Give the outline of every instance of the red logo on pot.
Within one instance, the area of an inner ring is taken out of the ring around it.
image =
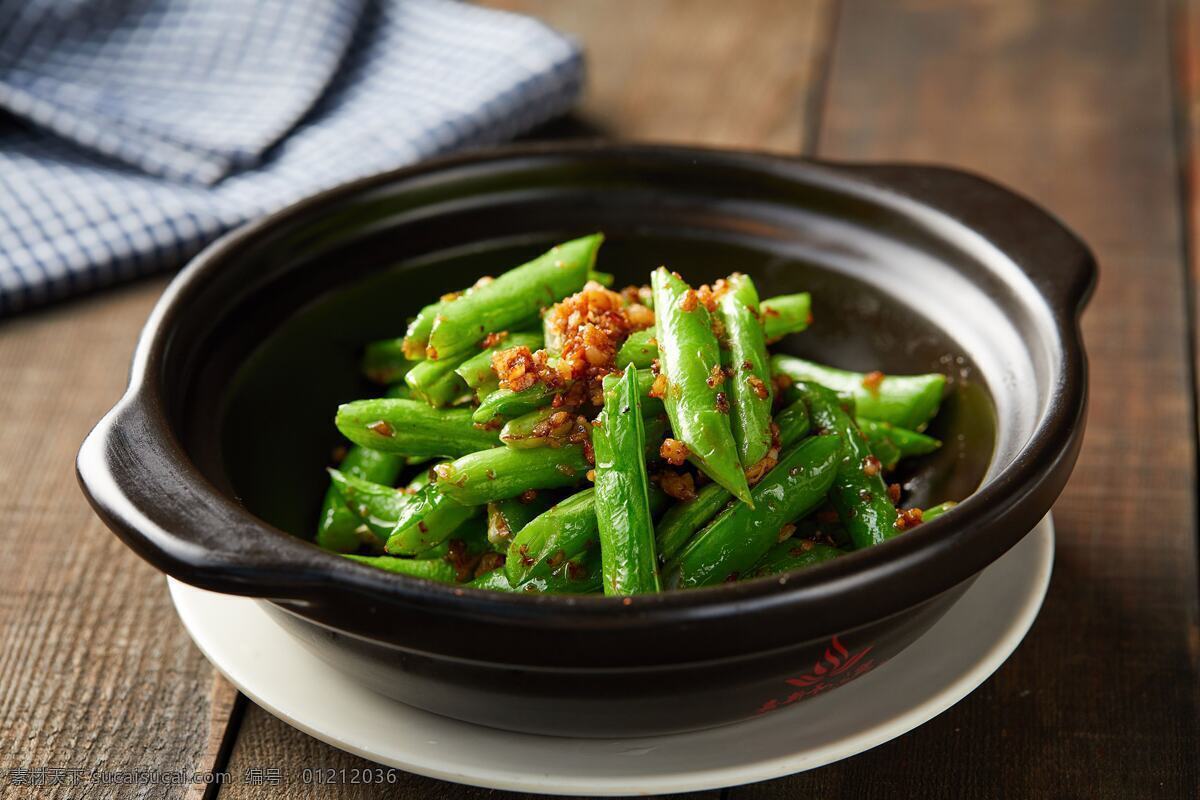
[[[761,714],[835,688],[873,669],[875,665],[875,660],[865,658],[873,647],[869,646],[852,654],[841,642],[838,637],[834,636],[821,659],[817,661],[809,672],[798,676],[786,679],[786,683],[797,689],[782,699],[773,698],[766,701],[756,712]]]

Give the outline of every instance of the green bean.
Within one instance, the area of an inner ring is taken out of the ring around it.
[[[880,437],[873,440],[868,437],[868,443],[872,454],[878,459],[883,470],[887,472],[894,470],[901,458],[901,451],[890,438]]]
[[[698,490],[696,498],[674,505],[667,513],[657,527],[657,542],[661,561],[670,560],[690,539],[694,533],[710,521],[733,497],[727,490],[718,484],[711,483]],[[781,450],[787,450],[806,436],[810,426],[807,408],[802,399],[798,400],[781,410],[775,419],[779,429],[779,446]]]
[[[537,382],[517,392],[507,388],[499,388],[486,396],[474,411],[472,417],[473,421],[479,424],[487,424],[499,417],[509,419],[521,416],[543,406],[552,400],[557,390],[542,382]]]
[[[786,449],[804,437],[810,431],[811,423],[807,407],[802,398],[798,399],[779,411],[774,420],[779,429],[780,449]]]
[[[479,508],[462,505],[444,493],[438,483],[434,482],[422,487],[412,498],[412,502],[405,504],[385,545],[386,552],[395,555],[413,555],[434,547],[449,538],[466,521],[479,514]]]
[[[518,496],[528,490],[548,489],[572,486],[581,481],[591,466],[585,457],[581,446],[573,445],[557,448],[514,449],[502,446],[466,455],[452,462],[435,466],[436,484],[447,495],[463,505],[472,506]]]
[[[646,458],[649,463],[660,459],[660,445],[670,429],[670,422],[664,412],[650,416],[643,416],[646,447]]]
[[[550,425],[549,419],[560,412],[552,407],[545,407],[508,421],[501,430],[500,439],[506,446],[516,449],[563,446],[570,443],[570,437],[578,432],[578,415],[570,413],[557,425]],[[659,403],[657,413],[643,417],[646,429],[648,458],[658,451],[656,442],[660,442],[670,426]],[[647,410],[644,404],[643,413]]]
[[[418,313],[409,323],[403,342],[403,352],[411,360],[418,361],[427,359],[428,339],[437,318],[448,304],[473,293],[478,287],[487,283],[491,278],[483,278],[461,292],[453,293],[438,301],[425,306]]]
[[[475,399],[477,403],[480,403],[490,395],[500,389],[499,380],[494,374],[490,379],[486,379],[474,388]]]
[[[940,448],[942,443],[937,438],[886,423],[858,417],[857,423],[870,442],[873,452],[878,444],[885,442],[891,445],[897,455],[896,460],[929,454]],[[889,467],[883,456],[876,452],[876,454],[889,470],[894,467],[894,463]]]
[[[665,413],[665,405],[661,398],[652,397],[650,393],[656,378],[650,369],[637,369],[636,374],[636,382],[642,418],[646,419]]]
[[[802,381],[795,384],[808,404],[813,422],[818,429],[837,434],[843,443],[840,461],[830,494],[831,501],[857,550],[878,544],[901,533],[897,525],[897,512],[888,494],[878,459],[872,453],[864,435],[840,406],[834,392],[821,385]]]
[[[545,406],[507,421],[500,431],[500,440],[508,447],[519,449],[561,445],[567,443],[567,438],[576,428],[576,415],[556,409],[551,406]],[[562,421],[552,425],[549,420],[557,414],[562,414]]]
[[[732,495],[723,487],[715,483],[710,483],[698,490],[694,498],[674,505],[666,513],[656,528],[656,543],[659,556],[663,562],[670,561],[698,530],[705,526],[726,505],[732,500]]]
[[[409,323],[402,345],[405,356],[411,360],[425,360],[428,338],[433,326],[434,320],[445,301],[440,301],[424,306]]]
[[[945,375],[937,374],[884,376],[876,385],[866,375],[825,366],[790,356],[778,354],[771,359],[773,373],[786,375],[795,381],[811,381],[822,385],[836,392],[843,392],[852,395],[856,402],[856,416],[890,423],[899,427],[920,431],[936,413],[940,404],[946,380]]]
[[[572,435],[578,432],[577,414],[564,412],[547,405],[508,420],[500,431],[500,439],[507,446],[520,449],[547,446],[560,446],[567,443]],[[665,413],[661,399],[648,396],[654,381],[654,375],[648,370],[637,370],[636,374],[638,387],[640,393],[643,418],[648,419]],[[562,415],[552,425],[549,420],[557,414]],[[658,427],[652,426],[651,433]]]
[[[541,447],[559,447],[572,444],[571,437],[581,433],[590,434],[590,430],[580,432],[578,415],[567,413],[565,419],[554,426],[548,422],[558,411],[551,407],[545,407],[508,421],[502,428],[500,434],[501,441],[510,448],[523,449]],[[653,401],[658,413],[643,417],[646,437],[646,458],[650,461],[657,460],[659,445],[669,429],[669,423],[658,401]],[[644,415],[647,406],[652,404],[643,404]]]
[[[834,511],[830,505],[829,509],[832,519],[822,519],[821,511],[795,523],[796,529],[793,538],[797,540],[811,540],[816,541],[825,540],[838,548],[853,550],[853,544],[849,534]]]
[[[450,551],[451,544],[453,537],[442,541],[438,544],[407,557],[416,560],[443,558],[447,556]],[[401,556],[392,556],[396,558]]]
[[[328,470],[333,488],[337,491],[345,506],[356,515],[356,519],[373,533],[382,545],[386,541],[405,507],[412,502],[415,493],[410,490],[393,488],[392,486],[364,480],[332,468]]]
[[[490,332],[505,330],[536,322],[540,309],[582,288],[604,237],[596,234],[561,244],[525,265],[509,270],[489,283],[477,285],[473,292],[441,305],[429,334],[426,352],[429,358],[443,358],[469,350]]]
[[[772,547],[745,577],[747,579],[779,574],[809,567],[842,556],[843,552],[835,547],[806,540],[789,539]]]
[[[586,553],[578,557],[569,560],[561,568],[548,577],[534,577],[520,587],[520,591],[535,592],[542,594],[589,594],[600,593],[602,589],[602,573],[599,553]]]
[[[450,536],[437,544],[414,554],[413,559],[447,558],[453,549],[459,548],[463,555],[468,558],[494,551],[487,537],[487,524],[483,517],[475,516],[460,524]]]
[[[603,382],[605,402],[601,420],[592,430],[592,442],[595,455],[595,505],[601,547],[604,594],[622,596],[661,591],[649,497],[649,482],[644,458],[645,434],[637,373],[627,369],[622,378],[607,375]]]
[[[788,334],[802,332],[807,328],[811,321],[811,298],[808,292],[774,297],[763,300],[761,304],[763,332],[767,342],[771,344]]]
[[[856,401],[854,396],[848,392],[835,392],[838,404],[852,419],[856,419]],[[809,414],[801,392],[795,385],[789,385],[783,392],[783,400],[789,407],[798,403],[802,404],[805,415]]]
[[[404,354],[402,338],[397,338],[372,342],[366,345],[362,362],[362,373],[371,381],[382,384],[392,384],[403,380],[406,375],[417,362],[408,359]]]
[[[516,591],[509,583],[502,567],[498,567],[473,579],[465,584],[466,587],[483,590],[505,592],[511,592]]]
[[[589,270],[587,274],[587,281],[596,283],[604,287],[611,287],[615,281],[615,276],[610,273],[601,272],[593,270]]]
[[[467,584],[471,588],[485,589],[506,592],[524,592],[544,594],[574,594],[597,593],[601,592],[601,566],[598,552],[583,553],[566,561],[551,574],[534,576],[519,585],[511,583],[505,570],[501,568],[492,571]]]
[[[513,539],[505,566],[509,579],[513,585],[519,585],[533,578],[549,576],[564,560],[583,552],[599,550],[598,522],[595,504],[595,488],[587,488],[559,502],[526,524]],[[668,504],[669,498],[654,485],[650,492],[651,513],[656,513]]]
[[[433,482],[433,466],[431,463],[428,468],[420,470],[416,475],[414,475],[405,488],[414,493]]]
[[[481,430],[474,426],[470,409],[439,410],[419,401],[403,399],[368,399],[345,404],[339,407],[336,419],[337,428],[349,439],[359,445],[382,451],[417,457],[458,456],[495,446],[499,440],[496,430]]]
[[[759,317],[759,300],[753,281],[747,276],[735,273],[727,280],[728,290],[719,298],[718,315],[724,326],[731,356],[730,383],[732,398],[730,422],[740,462],[745,470],[762,460],[770,448],[772,437],[770,429],[772,404],[771,381],[762,324]]]
[[[808,513],[822,503],[834,480],[842,447],[837,436],[817,436],[808,438],[780,456],[779,462],[752,490],[756,502],[753,507],[744,503],[732,503],[689,542],[668,568],[668,586],[682,588],[710,585],[733,579],[751,569],[777,541],[784,525]]]
[[[597,545],[597,516],[595,508],[595,488],[588,488],[566,498],[532,520],[513,538],[504,567],[511,585],[519,586],[534,576],[544,577],[550,574],[567,559]]]
[[[439,408],[451,405],[460,404],[465,400],[470,400],[473,396],[456,373],[447,374],[427,391],[423,399],[433,407]]]
[[[331,483],[325,495],[318,523],[316,542],[322,548],[336,552],[353,552],[363,543],[357,532],[363,522],[347,507],[336,487]],[[338,468],[345,474],[366,481],[388,484],[394,483],[404,465],[404,457],[360,447],[354,446],[349,448]]]
[[[449,404],[466,394],[468,388],[465,382],[455,371],[467,358],[467,354],[435,360],[426,360],[418,362],[405,376],[405,381],[413,393],[434,407],[441,407]]]
[[[947,501],[940,504],[936,505],[924,510],[922,514],[922,521],[927,522],[944,514],[957,505],[956,501]]]
[[[763,334],[767,342],[772,342],[789,333],[795,333],[805,330],[810,319],[809,308],[809,294],[777,296],[760,302]],[[629,334],[616,356],[616,366],[622,369],[630,364],[639,369],[650,368],[659,356],[656,327],[652,326]]]
[[[686,445],[695,464],[716,482],[724,486],[740,499],[752,503],[747,481],[739,462],[728,415],[728,401],[723,389],[724,374],[720,365],[720,354],[708,311],[681,279],[661,267],[652,274],[660,355],[660,367],[667,380],[665,404],[675,436]]]
[[[513,539],[526,527],[529,522],[546,511],[554,505],[556,498],[555,494],[550,492],[537,492],[534,497],[529,499],[513,498],[490,502],[487,506],[487,539],[499,552],[507,553]]]
[[[634,370],[642,417],[648,419],[665,413],[665,408],[663,400],[649,395],[655,381],[655,376],[650,369],[638,369]],[[604,377],[606,381],[619,376],[616,372]]]
[[[543,338],[540,334],[532,332],[514,332],[507,335],[494,345],[471,355],[459,364],[454,370],[463,380],[470,389],[477,390],[498,381],[492,366],[492,356],[497,352],[519,346],[526,346],[532,351],[542,348]],[[486,396],[486,392],[481,396]]]
[[[619,349],[616,358],[616,367],[623,369],[631,365],[638,369],[649,369],[658,357],[658,350],[655,327],[650,327],[630,334]]]
[[[337,553],[351,553],[359,550],[362,545],[376,545],[376,540],[357,516],[341,502],[340,497],[331,486],[323,501],[318,524],[318,531],[314,541],[322,549]]]
[[[445,583],[457,583],[457,569],[443,558],[423,559],[398,558],[390,556],[368,556],[346,555],[345,557],[365,565],[374,567],[398,574]]]

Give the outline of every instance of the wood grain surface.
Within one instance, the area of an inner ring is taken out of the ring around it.
[[[93,771],[208,769],[214,766],[235,692],[215,675],[177,620],[161,575],[125,548],[97,519],[75,485],[73,459],[83,436],[123,391],[136,335],[165,282],[156,280],[8,321],[0,331],[0,471],[3,555],[0,559],[0,797],[115,797],[117,787],[94,785],[19,788],[9,785],[10,770],[48,768]],[[137,796],[147,798],[185,796],[181,787],[147,786]]]
[[[771,149],[849,159],[938,161],[989,174],[1054,210],[1093,246],[1101,262],[1102,281],[1083,324],[1092,367],[1089,428],[1079,466],[1055,512],[1059,538],[1054,578],[1046,604],[1028,639],[998,673],[963,702],[915,732],[855,758],[801,775],[700,797],[1144,798],[1200,796],[1200,635],[1197,628],[1195,328],[1200,132],[1200,0],[1036,2],[1032,0],[752,0],[489,0],[489,5],[530,13],[580,38],[590,55],[589,89],[571,130],[620,138]],[[0,326],[0,486],[0,508],[6,513],[0,585],[0,795],[15,797],[202,797],[203,788],[154,787],[118,792],[108,787],[8,788],[5,773],[21,767],[227,769],[236,781],[218,792],[224,798],[512,798],[393,771],[394,785],[304,786],[302,769],[373,766],[300,733],[251,704],[242,705],[191,644],[172,611],[161,577],[120,544],[91,513],[74,484],[72,465],[78,442],[122,391],[136,334],[164,283],[158,280],[11,320]],[[287,785],[247,785],[246,770],[279,770]]]
[[[731,794],[732,798],[817,796],[959,798],[973,797],[1172,798],[1197,797],[1197,642],[1196,479],[1184,242],[1178,199],[1168,20],[1166,4],[1099,0],[1071,3],[849,0],[844,4],[818,152],[835,158],[937,161],[983,172],[1053,209],[1093,247],[1101,264],[1101,283],[1083,322],[1091,364],[1091,403],[1086,443],[1071,482],[1054,511],[1058,540],[1053,580],[1043,609],[1028,638],[995,676],[957,706],[910,735],[835,766]]]
[[[533,15],[576,37],[584,46],[589,63],[588,86],[578,115],[589,129],[612,138],[698,144],[795,152],[814,134],[835,6],[833,0],[485,0],[485,5]]]

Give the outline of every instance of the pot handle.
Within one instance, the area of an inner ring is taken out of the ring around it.
[[[1098,278],[1098,267],[1093,254],[1086,244],[1051,213],[1022,196],[983,177],[954,168],[919,164],[859,164],[835,162],[822,162],[838,171],[854,174],[880,187],[934,208],[980,234],[1020,266],[1062,319],[1075,319],[1090,297]],[[940,235],[954,237],[954,231],[939,231]]]
[[[318,562],[329,557],[316,548],[296,547],[288,533],[274,531],[278,539],[263,535],[262,525],[233,501],[205,499],[202,486],[218,497],[205,477],[191,466],[167,425],[138,387],[130,387],[126,395],[96,426],[84,440],[76,460],[76,473],[85,495],[101,519],[136,553],[169,575],[195,586],[223,593],[283,599],[304,597],[327,568]]]

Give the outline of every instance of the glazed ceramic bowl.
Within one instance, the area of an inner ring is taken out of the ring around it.
[[[440,714],[500,728],[576,736],[625,736],[695,729],[746,719],[843,686],[901,651],[947,611],[979,572],[1018,541],[1048,512],[1073,467],[1085,425],[1086,368],[1077,320],[1097,275],[1090,252],[1049,214],[992,182],[952,170],[925,166],[827,164],[761,154],[660,147],[581,144],[520,147],[446,159],[356,182],[313,197],[228,235],[199,255],[172,283],[150,318],[136,352],[128,392],[83,443],[77,464],[82,486],[102,519],[133,549],[169,575],[210,590],[262,598],[278,622],[323,658],[384,694]],[[598,229],[607,235],[600,266],[632,283],[663,262],[698,283],[738,270],[753,275],[763,295],[811,290],[817,324],[780,347],[847,368],[948,373],[953,388],[934,429],[947,446],[911,466],[903,478],[916,505],[962,498],[954,511],[880,546],[792,575],[631,599],[487,593],[396,576],[326,553],[309,543],[336,434],[331,418],[338,403],[369,394],[357,372],[361,344],[402,331],[405,319],[431,298],[513,265],[561,240]]]

